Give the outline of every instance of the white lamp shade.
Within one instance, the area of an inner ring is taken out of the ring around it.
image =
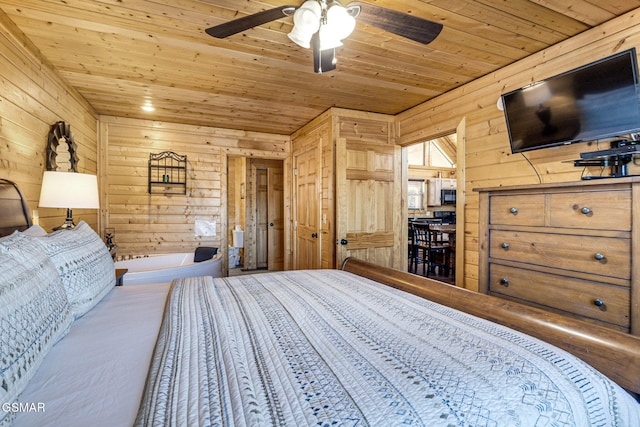
[[[354,17],[349,13],[345,7],[336,2],[329,7],[327,14],[327,25],[328,29],[337,40],[342,40],[348,37],[355,29],[356,21]]]
[[[313,34],[317,32],[320,25],[320,21],[322,12],[320,4],[314,0],[308,0],[295,11],[294,16],[294,29],[287,35],[290,39],[300,46],[306,48],[310,48],[310,41]]]
[[[308,32],[304,31],[301,27],[296,26],[288,35],[289,39],[290,39],[295,43],[300,46],[304,48],[310,48],[310,43],[313,33]]]
[[[320,50],[326,50],[336,48],[342,46],[342,42],[330,28],[329,25],[322,25],[319,31]]]
[[[95,175],[71,172],[44,171],[39,202],[39,207],[48,208],[74,208],[99,209],[99,201],[97,179]]]

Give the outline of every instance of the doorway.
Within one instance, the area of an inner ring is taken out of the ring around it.
[[[259,159],[230,156],[227,163],[227,212],[229,251],[229,275],[235,274],[233,269],[239,269],[244,272],[250,272],[254,270],[267,270],[272,271],[284,269],[284,230],[285,226],[284,209],[284,168],[282,160]]]
[[[458,160],[465,147],[459,143],[464,134],[462,122],[457,130],[407,146],[405,151],[407,160],[407,231],[408,245],[407,270],[412,273],[426,275],[431,278],[451,284],[458,282],[457,274],[459,242],[458,236],[462,234],[463,227],[458,227],[458,221],[462,219],[460,210],[458,201],[463,192],[459,196],[458,183],[465,184],[460,179]],[[438,251],[432,251],[416,244],[414,233],[416,227],[426,227],[430,228],[429,236],[437,243]]]
[[[255,222],[256,232],[256,246],[255,250],[256,268],[272,271],[284,269],[284,192],[283,169],[282,164],[275,164],[270,167],[260,166],[255,168],[256,184]]]

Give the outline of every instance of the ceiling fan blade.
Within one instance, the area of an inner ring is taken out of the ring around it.
[[[249,15],[215,26],[206,29],[205,32],[210,35],[217,38],[224,38],[244,31],[257,26],[273,21],[292,14],[296,7],[286,5]]]
[[[364,23],[421,43],[427,44],[434,40],[442,30],[443,25],[439,23],[421,18],[405,13],[371,4],[356,1],[348,4],[347,8],[354,6],[360,6],[360,12],[357,17],[357,20]]]
[[[314,72],[319,74],[336,69],[337,63],[336,57],[335,48],[320,50],[319,36],[317,32],[312,38],[311,42],[313,51]]]

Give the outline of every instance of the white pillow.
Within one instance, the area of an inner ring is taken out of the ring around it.
[[[46,230],[44,229],[39,225],[35,224],[30,227],[26,230],[22,231],[22,233],[27,235],[30,236],[40,237],[41,236],[46,236],[47,234]]]
[[[55,267],[38,242],[31,237],[15,232],[11,235],[0,239],[0,426],[11,422],[13,415],[2,410],[5,404],[14,403],[36,371],[52,346],[67,333],[73,320],[73,316],[60,278]]]
[[[45,251],[54,263],[61,278],[73,313],[76,319],[82,316],[97,304],[115,285],[115,267],[111,256],[105,244],[90,226],[82,221],[73,230],[62,229],[49,234],[47,236],[34,238],[42,243]]]

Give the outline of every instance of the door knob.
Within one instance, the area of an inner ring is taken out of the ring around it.
[[[269,226],[273,227],[274,225],[274,223],[272,222],[268,224],[270,225]]]
[[[341,245],[346,245],[348,244],[348,240],[344,239],[341,239],[340,242]]]
[[[318,234],[316,233],[312,233],[311,236],[313,238],[317,238],[318,236]]]

